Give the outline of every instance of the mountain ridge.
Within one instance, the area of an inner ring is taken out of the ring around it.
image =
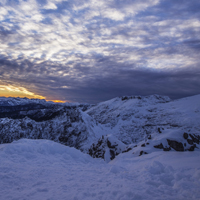
[[[180,142],[183,146],[182,151],[191,150],[196,150],[199,145],[197,141],[200,133],[200,95],[197,95],[176,100],[171,100],[169,97],[160,95],[152,95],[148,96],[127,96],[117,97],[107,101],[95,105],[85,104],[62,104],[58,104],[51,102],[46,102],[42,100],[34,100],[15,98],[0,98],[0,143],[9,143],[20,138],[39,139],[49,139],[78,149],[95,157],[101,157],[107,161],[114,159],[118,154],[130,151],[136,155],[149,153],[157,149],[163,150],[168,149],[173,150]],[[122,141],[124,145],[120,150],[116,145],[120,145]],[[175,141],[178,142],[174,147],[169,141]],[[184,133],[189,134],[187,139],[182,138]],[[151,136],[151,142],[150,146],[153,148],[147,148]],[[133,148],[136,144],[140,144],[138,148]],[[145,143],[145,148],[140,147]],[[196,140],[191,137],[198,137]],[[11,113],[9,118],[6,116]],[[14,107],[18,109],[13,111]],[[99,141],[102,145],[98,145]],[[6,100],[9,102],[6,105]],[[11,115],[14,111],[14,116]],[[104,137],[107,139],[100,139]]]

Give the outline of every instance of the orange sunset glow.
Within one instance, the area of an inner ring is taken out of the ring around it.
[[[52,101],[56,103],[64,103],[67,101],[57,100],[49,100],[44,97],[45,96],[38,95],[34,93],[27,90],[26,88],[22,87],[18,87],[10,85],[0,85],[0,96],[3,97],[17,97],[24,98],[24,97],[28,98],[32,99],[30,98],[41,99],[45,99],[47,101]]]
[[[66,103],[66,101],[58,100],[46,100],[48,101],[52,101],[56,103]]]

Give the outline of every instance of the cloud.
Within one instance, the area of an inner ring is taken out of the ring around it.
[[[45,97],[38,95],[34,94],[34,93],[27,90],[26,88],[22,87],[18,87],[11,85],[0,85],[1,97],[3,93],[4,96],[10,97],[8,96],[13,96],[18,97],[16,96],[25,97],[25,96],[31,98],[45,99]]]
[[[189,1],[155,0],[127,0],[123,1],[117,0],[102,1],[92,0],[70,0],[66,1],[62,0],[24,0],[11,1],[1,1],[0,8],[0,75],[5,84],[18,85],[36,94],[53,99],[95,102],[116,96],[133,93],[137,94],[164,93],[176,98],[190,94],[199,93],[199,89],[192,84],[199,84],[196,78],[200,61],[199,57],[200,25],[200,16],[198,10],[200,3],[196,0]],[[185,72],[190,71],[188,75],[191,79],[190,89],[185,82]],[[172,86],[167,87],[166,82],[177,85],[177,90]],[[160,76],[162,76],[165,81],[160,81]],[[187,89],[182,89],[183,85]]]
[[[33,63],[27,63],[26,68],[24,64],[20,64],[21,68],[20,73],[13,74],[16,64],[13,63],[8,66],[9,62],[5,63],[4,62],[5,68],[9,69],[10,73],[4,74],[3,77],[5,78],[4,83],[8,80],[11,85],[17,82],[19,83],[30,91],[41,94],[49,100],[53,99],[57,99],[70,101],[87,102],[95,103],[118,96],[129,95],[142,95],[159,94],[168,95],[172,98],[178,98],[199,93],[200,83],[199,77],[200,75],[200,71],[198,67],[187,66],[188,68],[175,69],[159,70],[161,71],[143,68],[138,68],[131,65],[118,62],[118,60],[110,59],[110,57],[102,58],[97,56],[92,58],[96,68],[86,66],[80,63],[73,66],[73,68],[67,67],[62,65],[58,66],[48,62],[35,66],[34,74],[31,69],[27,74],[28,67],[33,68]]]

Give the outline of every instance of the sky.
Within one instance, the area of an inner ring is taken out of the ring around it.
[[[0,0],[0,96],[6,96],[36,98],[44,98],[48,100],[95,103],[124,95],[146,95],[157,94],[166,95],[173,99],[200,94],[200,0],[87,0]]]

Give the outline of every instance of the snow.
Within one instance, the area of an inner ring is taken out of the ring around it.
[[[0,97],[0,106],[11,106],[24,105],[36,103],[34,104],[40,104],[48,106],[52,105],[67,106],[73,107],[71,106],[78,107],[84,107],[82,106],[90,107],[91,105],[92,104],[84,103],[71,103],[67,102],[63,103],[56,103],[52,101],[47,101],[44,99],[29,99],[25,97],[24,98],[16,97]]]
[[[200,137],[200,95],[185,98],[178,100],[172,101],[166,96],[152,95],[147,97],[135,96],[115,98],[92,107],[88,105],[83,109],[77,104],[60,104],[63,108],[51,106],[47,108],[53,113],[55,112],[50,109],[61,110],[60,114],[49,120],[38,122],[27,117],[20,119],[0,118],[0,137],[2,142],[10,142],[23,136],[30,139],[21,139],[8,144],[0,144],[0,200],[41,200],[105,200],[109,199],[124,200],[200,200],[200,146],[199,141],[192,140],[191,136]],[[34,100],[15,98],[0,98],[0,107],[8,106],[23,105],[32,103],[47,104],[44,100]],[[168,140],[183,144],[184,152],[175,151],[176,147],[172,146],[170,151],[164,151],[153,146],[162,144],[165,149],[170,147]],[[104,159],[98,158],[93,158],[87,154],[91,146],[100,141],[99,149],[94,145],[94,153],[105,152]],[[45,109],[38,109],[39,113],[48,114]],[[111,160],[111,149],[115,154],[115,158]],[[185,132],[188,139],[183,138]],[[36,112],[27,110],[30,114]],[[193,145],[193,151],[188,150]],[[61,142],[67,146],[55,142]],[[5,141],[1,138],[5,137]]]
[[[171,101],[168,97],[156,95],[152,95],[145,97],[125,97],[128,98],[123,101],[124,97],[120,98],[115,98],[108,101],[102,102],[95,106],[87,110],[86,113],[90,115],[100,123],[104,125],[106,134],[112,134],[124,143],[129,144],[141,141],[145,138],[146,134],[153,134],[158,132],[158,128],[161,128],[173,130],[178,127],[181,130],[190,133],[200,134],[200,95],[185,98],[177,100]]]
[[[5,98],[7,97],[0,97],[0,106],[11,106],[22,105],[34,103],[43,104],[56,104],[52,102],[46,102],[46,100],[44,99],[34,99],[22,98],[16,97],[18,98],[11,97]]]
[[[0,199],[4,200],[24,200],[22,199],[36,200],[40,199],[47,200],[60,200],[64,199],[73,200],[96,200],[100,199],[105,200],[111,199],[122,200],[147,200],[151,199],[158,200],[195,200],[199,199],[200,193],[200,156],[199,151],[189,152],[178,152],[172,151],[168,152],[160,151],[155,151],[146,155],[136,156],[131,152],[120,154],[108,164],[101,159],[95,159],[77,150],[49,140],[36,140],[22,139],[12,143],[0,145]]]

